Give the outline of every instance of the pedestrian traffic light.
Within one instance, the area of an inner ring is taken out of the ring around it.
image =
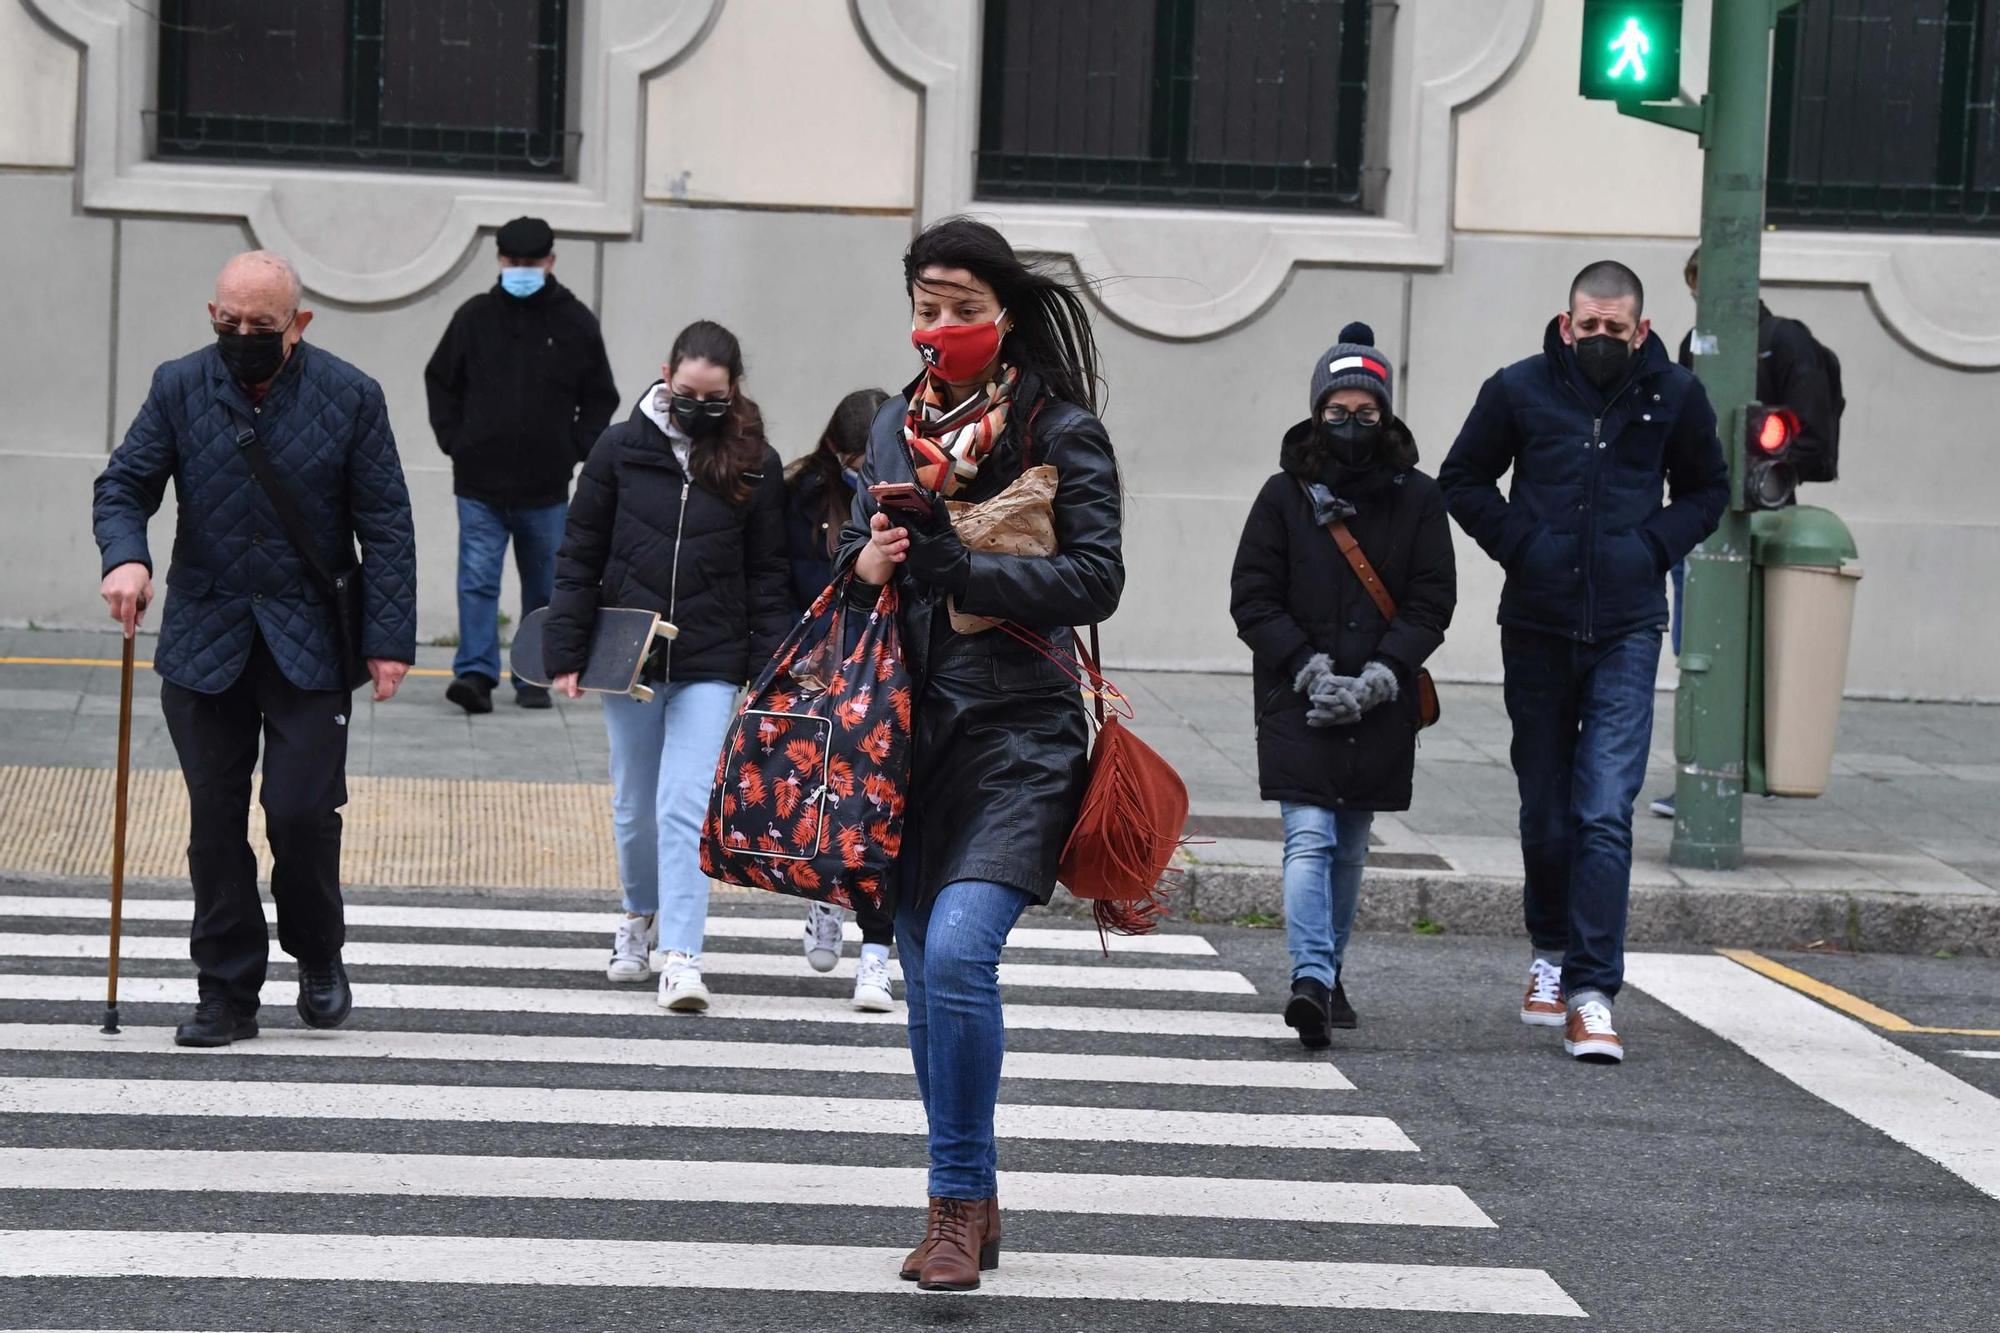
[[[1672,101],[1679,95],[1681,29],[1683,0],[1585,0],[1579,89],[1582,97],[1623,102]]]
[[[1780,509],[1793,503],[1798,480],[1795,466],[1787,456],[1800,431],[1798,416],[1787,408],[1752,404],[1746,413],[1747,433],[1744,480],[1745,507],[1752,510]]]

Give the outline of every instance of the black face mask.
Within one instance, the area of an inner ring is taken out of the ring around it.
[[[669,404],[669,414],[675,425],[692,438],[698,438],[717,432],[725,421],[730,404],[729,400],[701,400],[689,395],[671,394]]]
[[[1383,424],[1367,426],[1351,418],[1337,425],[1323,420],[1317,425],[1324,451],[1318,481],[1337,493],[1375,468],[1380,458],[1384,431]]]
[[[283,330],[253,333],[222,333],[217,335],[218,351],[232,375],[242,385],[253,386],[265,383],[276,375],[286,359]]]
[[[1608,390],[1621,379],[1628,370],[1633,350],[1631,343],[1607,334],[1601,334],[1576,339],[1574,349],[1582,373],[1592,384],[1601,390]]]

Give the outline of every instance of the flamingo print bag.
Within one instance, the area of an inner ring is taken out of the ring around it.
[[[901,652],[896,584],[884,585],[857,638],[850,637],[850,619],[861,614],[846,602],[848,576],[825,589],[754,683],[725,739],[701,839],[702,871],[723,883],[789,894],[852,909],[863,898],[884,911],[893,910],[891,870],[900,850],[912,751],[912,678]]]

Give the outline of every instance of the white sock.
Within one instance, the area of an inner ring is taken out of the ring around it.
[[[872,957],[886,963],[889,956],[889,947],[885,945],[863,943],[862,954],[864,958]]]

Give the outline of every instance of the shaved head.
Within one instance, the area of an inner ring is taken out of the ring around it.
[[[1631,300],[1631,316],[1635,321],[1643,312],[1644,290],[1638,275],[1624,264],[1610,260],[1601,260],[1587,266],[1575,276],[1570,293],[1570,306],[1573,312],[1578,309],[1579,298],[1589,298],[1600,302]]]

